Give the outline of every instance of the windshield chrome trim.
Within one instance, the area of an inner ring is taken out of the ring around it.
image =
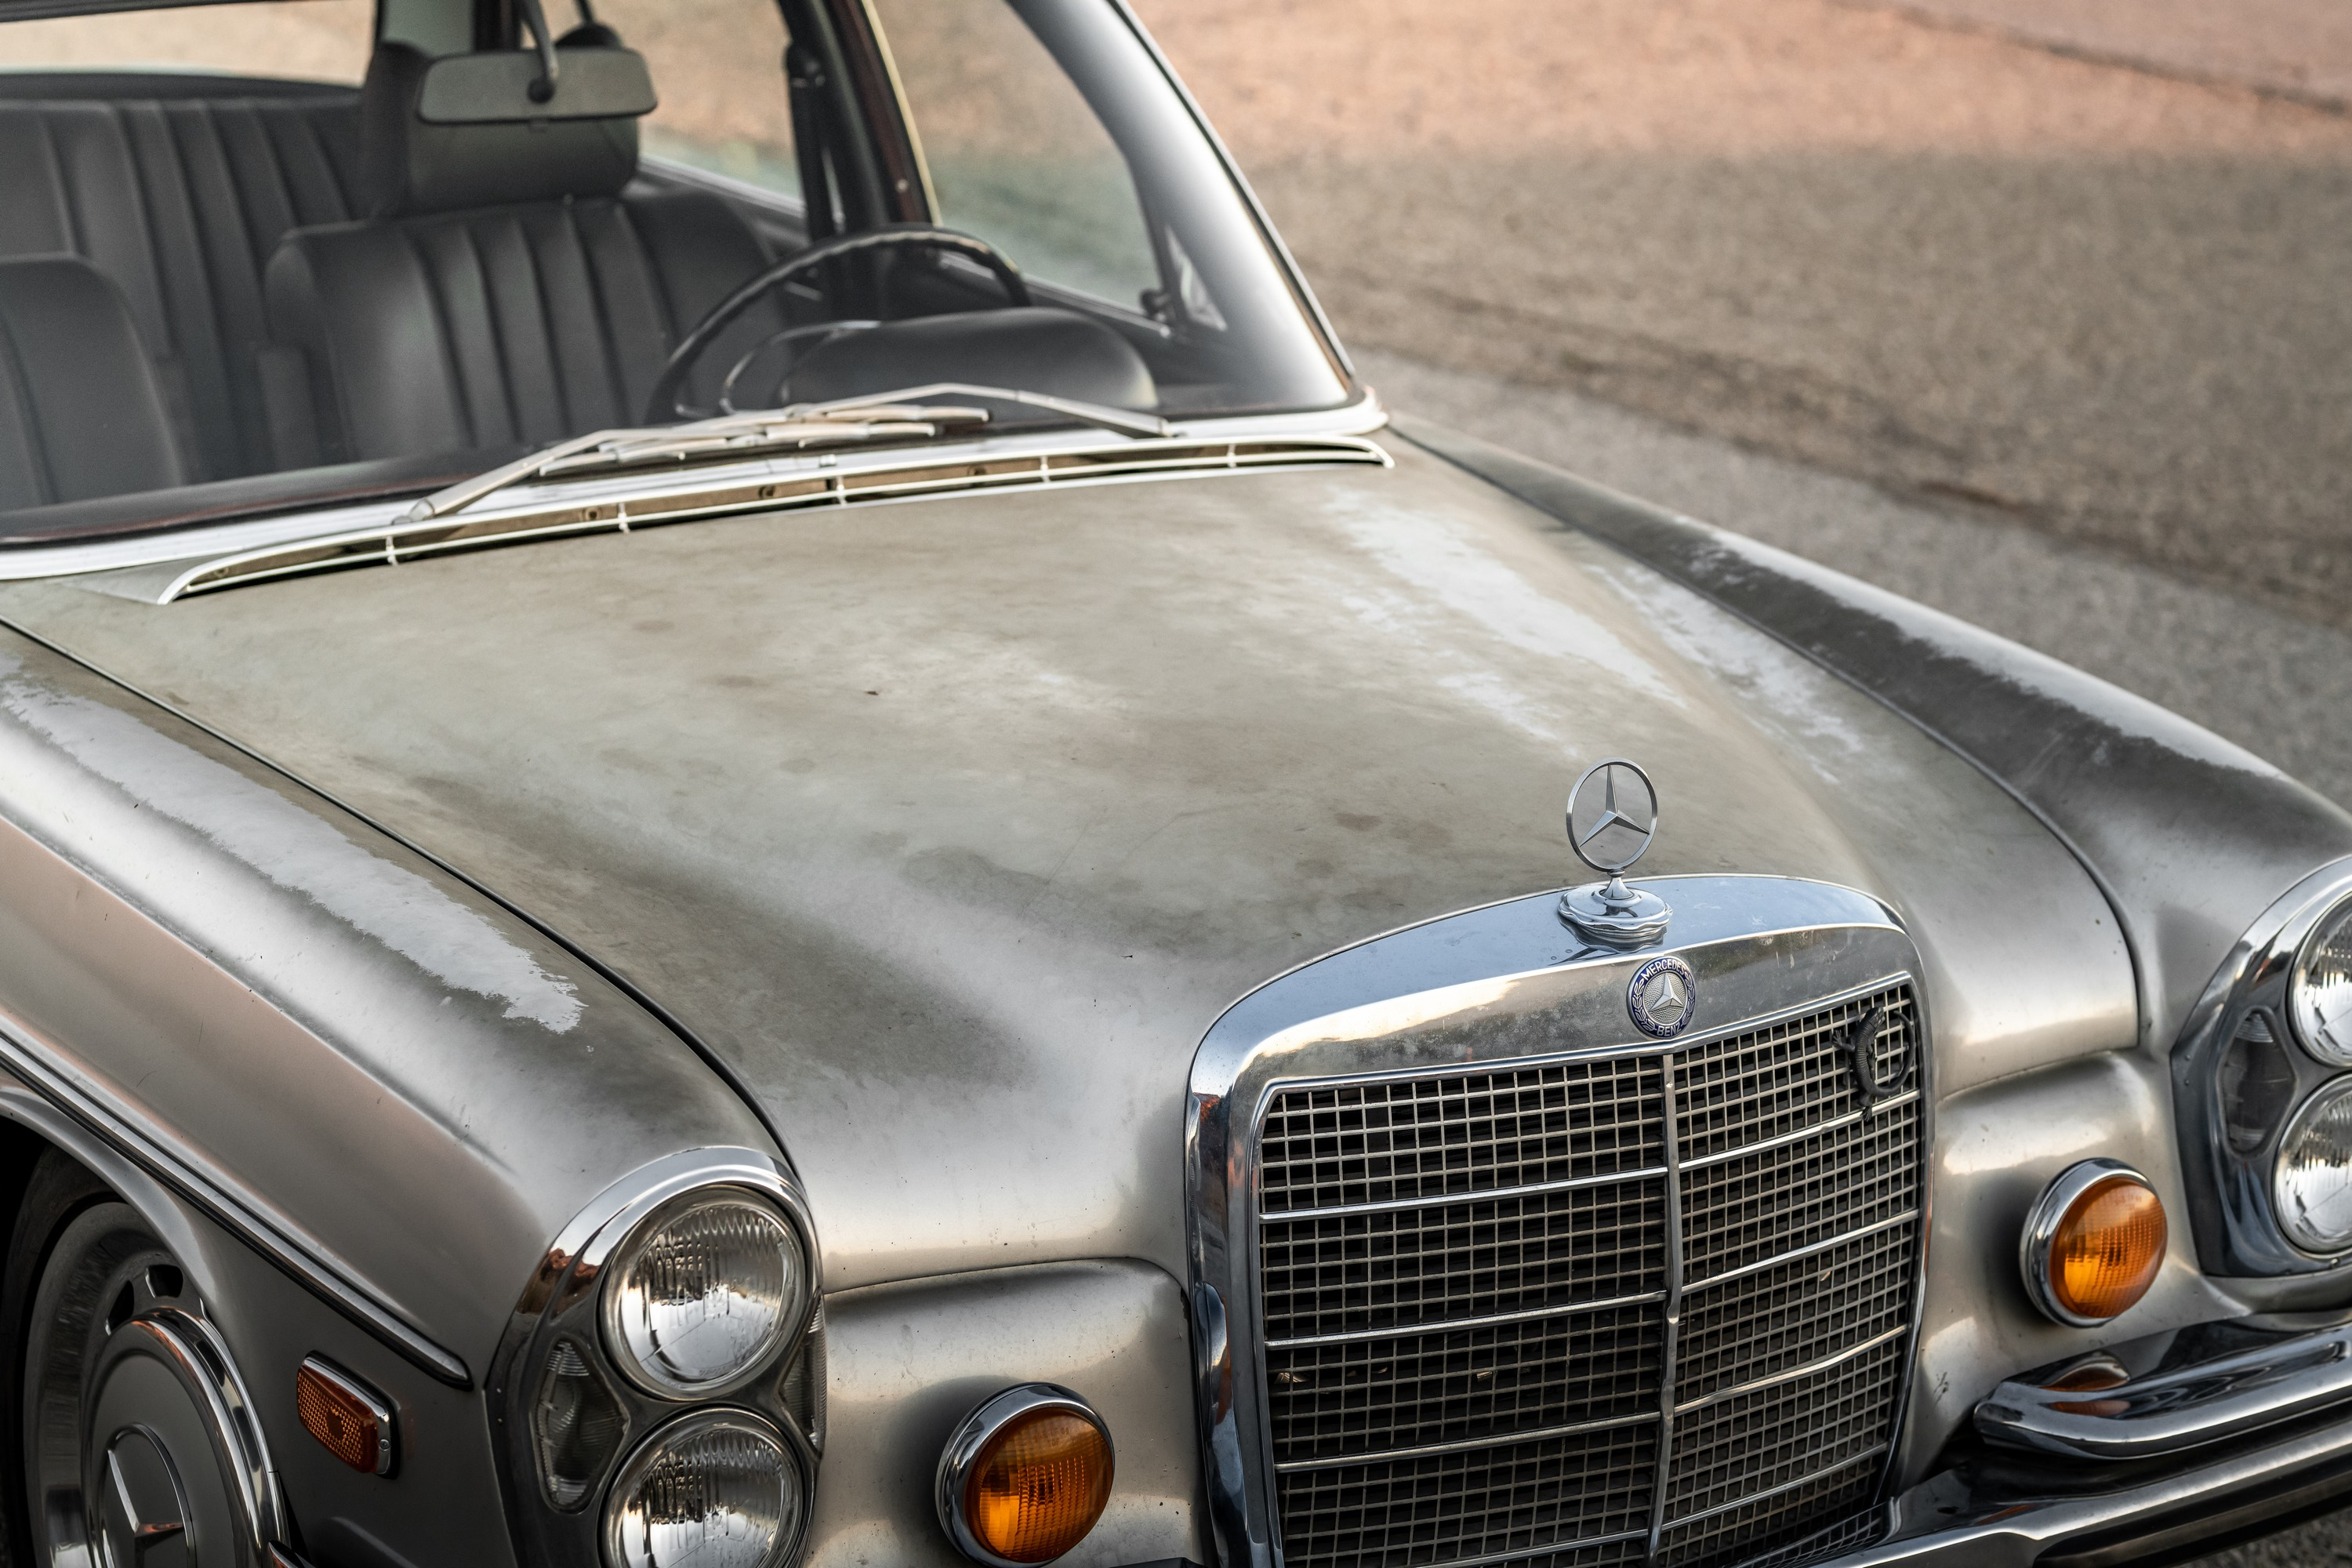
[[[237,559],[398,534],[414,527],[441,531],[459,522],[470,527],[563,510],[613,514],[532,529],[487,542],[499,544],[554,534],[621,529],[626,506],[669,521],[793,505],[793,498],[748,498],[730,505],[680,507],[678,498],[732,486],[787,485],[818,476],[862,477],[965,463],[1076,459],[1098,461],[1101,471],[1063,474],[1030,484],[1095,485],[1343,462],[1393,466],[1389,453],[1368,437],[1387,425],[1387,412],[1370,392],[1339,408],[1181,422],[1171,437],[1146,441],[1096,428],[1041,430],[884,448],[771,453],[688,467],[578,476],[515,488],[457,516],[415,526],[407,521],[414,498],[341,506],[136,537],[0,551],[0,582],[72,577],[93,588],[149,603],[166,604],[188,593],[188,580]],[[1289,441],[1318,448],[1288,460],[1150,464],[1153,451]],[[1013,486],[1015,479],[999,476],[987,483],[917,487],[894,494],[879,484],[847,502],[859,505]],[[388,560],[410,554],[394,544]]]

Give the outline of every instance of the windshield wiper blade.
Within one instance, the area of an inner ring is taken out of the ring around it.
[[[782,447],[797,448],[898,438],[934,438],[950,428],[986,424],[991,417],[985,409],[954,405],[925,405],[866,398],[828,405],[734,415],[679,426],[613,428],[575,437],[447,487],[415,503],[405,515],[409,522],[425,522],[459,511],[498,491],[526,481],[658,460],[749,455]]]
[[[406,515],[411,522],[425,522],[460,510],[499,490],[527,480],[650,461],[746,454],[778,447],[937,437],[950,427],[986,424],[992,417],[984,408],[925,403],[924,398],[956,396],[1018,405],[1136,437],[1169,437],[1181,433],[1176,426],[1159,416],[1084,401],[982,384],[940,382],[770,411],[734,414],[679,426],[607,429],[574,437],[445,489],[415,503]]]
[[[824,402],[793,405],[782,411],[782,417],[845,417],[892,405],[913,404],[929,397],[951,396],[984,399],[1037,408],[1103,428],[1140,437],[1170,437],[1181,433],[1179,427],[1164,418],[1123,408],[1037,393],[982,384],[945,381]]]

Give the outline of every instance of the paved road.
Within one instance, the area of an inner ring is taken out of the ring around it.
[[[2352,108],[2352,10],[2338,0],[1843,0],[1847,4],[1898,11],[1940,24],[1973,27],[2097,61],[2125,65],[2189,80],[2238,85],[2338,110]]]

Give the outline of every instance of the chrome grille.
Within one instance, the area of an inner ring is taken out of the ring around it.
[[[1909,1359],[1920,1241],[1919,1037],[1909,987],[1897,984],[1726,1037],[1563,1063],[1276,1089],[1259,1125],[1255,1218],[1265,1388],[1285,1568],[1425,1568],[1654,1561],[1699,1566],[1801,1548],[1874,1500]],[[1894,1097],[1866,1110],[1844,1056],[1845,1037],[1878,1005],[1887,1012],[1874,1047],[1884,1071],[1904,1063]]]

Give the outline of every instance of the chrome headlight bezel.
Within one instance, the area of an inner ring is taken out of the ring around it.
[[[564,1227],[523,1290],[493,1365],[487,1390],[504,1488],[527,1564],[604,1563],[605,1506],[622,1472],[649,1451],[646,1446],[684,1416],[731,1412],[779,1435],[797,1468],[804,1500],[790,1542],[772,1559],[780,1564],[796,1558],[806,1531],[823,1442],[823,1324],[820,1257],[806,1205],[791,1173],[772,1157],[752,1150],[703,1148],[656,1160],[616,1182]],[[782,1218],[803,1266],[802,1298],[775,1344],[738,1374],[704,1389],[673,1392],[639,1376],[611,1351],[604,1331],[605,1286],[629,1251],[684,1208],[719,1194],[754,1201]],[[542,1473],[544,1444],[533,1423],[540,1394],[560,1352],[583,1361],[596,1395],[617,1410],[617,1432],[581,1475],[565,1477],[562,1488]]]
[[[2352,1074],[2352,1062],[2339,1063],[2312,1047],[2294,1016],[2294,985],[2315,940],[2335,921],[2352,918],[2352,862],[2339,862],[2314,874],[2279,900],[2239,943],[2190,1014],[2172,1057],[2173,1100],[2183,1163],[2183,1184],[2201,1268],[2208,1274],[2241,1278],[2310,1276],[2352,1267],[2352,1241],[2334,1251],[2315,1251],[2298,1241],[2278,1209],[2274,1176],[2283,1144],[2318,1093]]]

